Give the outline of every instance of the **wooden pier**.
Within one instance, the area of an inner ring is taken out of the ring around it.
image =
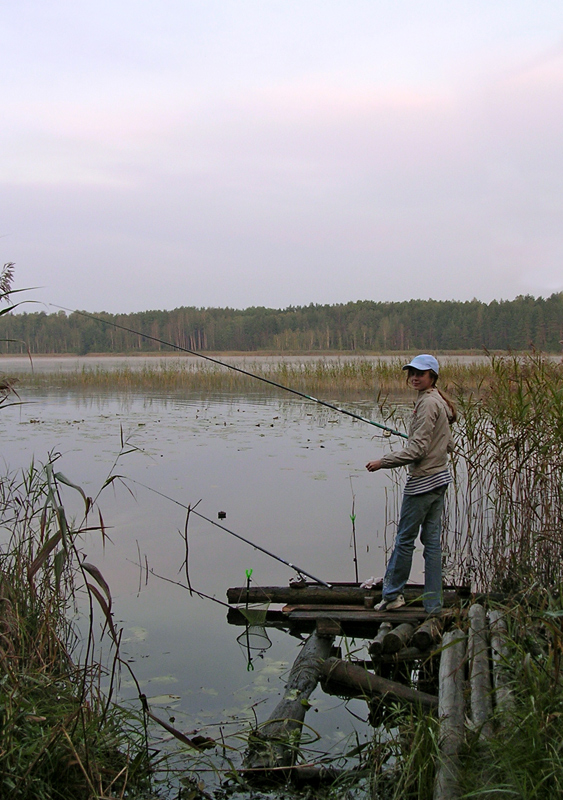
[[[305,583],[287,587],[229,588],[227,595],[230,605],[228,620],[233,625],[247,625],[249,608],[257,604],[269,604],[263,624],[308,637],[291,671],[284,696],[265,723],[259,726],[249,741],[245,764],[246,770],[291,769],[295,766],[299,737],[308,705],[307,699],[319,682],[325,692],[343,697],[358,697],[366,700],[375,720],[387,704],[400,702],[417,705],[423,712],[437,714],[440,724],[440,761],[437,766],[434,794],[435,800],[454,800],[459,795],[458,782],[459,752],[468,724],[476,735],[486,737],[491,735],[493,707],[506,710],[511,704],[510,692],[503,680],[502,665],[506,627],[501,613],[494,611],[486,613],[486,598],[472,595],[466,588],[446,587],[444,591],[444,609],[439,617],[428,616],[421,605],[422,585],[408,585],[405,591],[406,607],[393,611],[376,612],[373,607],[381,598],[381,588],[365,589],[356,585],[336,584],[331,588]],[[366,640],[369,661],[343,659],[333,645],[337,635]]]

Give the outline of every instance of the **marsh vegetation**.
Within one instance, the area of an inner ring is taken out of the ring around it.
[[[493,736],[485,742],[469,732],[464,743],[462,780],[465,796],[487,799],[499,794],[532,799],[559,795],[563,784],[560,723],[563,712],[563,690],[561,686],[563,548],[561,471],[563,467],[563,368],[559,361],[534,353],[524,357],[498,357],[477,364],[446,364],[440,383],[455,395],[462,414],[456,433],[455,490],[450,492],[446,538],[446,567],[449,578],[505,596],[501,606],[510,626],[505,668],[515,701],[509,718],[495,715]],[[151,788],[142,705],[134,713],[112,703],[103,669],[89,644],[80,656],[79,642],[91,642],[91,625],[79,630],[71,624],[76,597],[83,597],[104,619],[103,602],[110,601],[105,586],[84,568],[79,545],[83,526],[101,527],[99,522],[69,523],[58,492],[55,465],[51,475],[36,468],[2,483],[2,655],[4,667],[2,753],[8,778],[23,797],[48,797],[48,783],[62,768],[83,794],[52,795],[64,797],[146,797]],[[381,719],[372,741],[357,740],[356,769],[321,789],[308,790],[308,796],[392,798],[431,798],[438,749],[436,720],[398,706]],[[197,368],[177,360],[152,367],[106,370],[99,368],[22,377],[19,386],[36,392],[59,386],[67,390],[102,390],[209,393],[247,390],[250,379],[220,368]],[[398,426],[405,410],[400,362],[315,361],[305,364],[255,365],[275,380],[315,395],[338,397],[353,404],[367,393]],[[220,791],[246,797],[243,780],[236,772],[236,735],[220,757],[185,749],[173,768],[182,770],[184,797],[201,798],[214,789],[198,784],[203,776],[216,775],[227,782]],[[209,419],[208,433],[220,430],[225,443],[225,423],[242,424],[234,405],[230,418]],[[306,458],[319,459],[323,451],[312,446]],[[84,499],[76,489],[64,484],[84,504]],[[110,628],[108,646],[116,643]],[[352,655],[355,643],[344,643]],[[394,396],[402,400],[398,406],[389,400]],[[119,664],[114,658],[108,674]],[[394,515],[388,514],[391,533]]]
[[[114,703],[111,688],[119,663],[119,635],[113,624],[110,589],[96,566],[84,562],[80,541],[86,529],[91,528],[95,507],[77,486],[85,504],[82,522],[76,526],[68,519],[60,494],[60,484],[69,485],[67,479],[50,464],[41,469],[32,464],[24,473],[5,477],[0,484],[0,531],[3,537],[0,552],[0,660],[2,675],[0,682],[0,796],[28,800],[148,796],[151,788],[151,766],[143,714]],[[102,665],[97,656],[99,649],[94,624],[94,605],[104,615],[107,638],[112,651],[109,665]],[[85,612],[80,628],[75,620],[77,605]],[[110,676],[110,691],[101,691]],[[93,523],[103,537],[103,524]]]
[[[75,370],[54,360],[50,361],[51,370],[31,369],[31,361],[24,369],[13,367],[9,358],[5,363],[5,369],[25,387],[74,389],[78,390],[101,389],[121,391],[177,391],[205,393],[255,393],[261,391],[271,395],[281,391],[239,371],[198,359],[184,357],[166,358],[153,358],[141,360],[128,360],[125,364],[108,367],[98,363],[91,366],[85,360]],[[265,359],[235,358],[226,356],[219,359],[233,366],[288,387],[320,397],[324,396],[354,399],[378,398],[383,404],[390,394],[394,398],[408,391],[403,367],[404,359],[392,357],[369,357],[293,358],[273,357]],[[489,360],[485,357],[459,359],[452,357],[444,360],[440,384],[454,393],[483,390],[493,377],[494,371]]]

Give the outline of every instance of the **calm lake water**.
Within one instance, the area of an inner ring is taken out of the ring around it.
[[[298,652],[298,641],[284,632],[268,631],[273,645],[248,667],[247,655],[236,639],[243,630],[226,625],[226,607],[194,596],[169,581],[184,581],[184,505],[199,503],[198,511],[212,519],[225,510],[227,527],[327,581],[354,581],[350,515],[354,491],[360,580],[383,574],[385,559],[385,528],[391,542],[397,493],[391,472],[368,475],[364,464],[389,449],[390,441],[370,426],[298,399],[260,395],[199,397],[182,394],[117,394],[26,391],[24,405],[1,409],[2,458],[7,471],[27,467],[32,459],[45,463],[49,452],[61,453],[56,468],[94,496],[112,471],[122,476],[131,492],[119,483],[105,489],[98,501],[112,541],[103,549],[97,534],[87,534],[82,545],[88,560],[99,567],[112,589],[116,621],[124,630],[124,651],[154,711],[185,732],[216,736],[220,727],[228,735],[239,729],[245,719],[264,721],[279,699],[287,672]],[[189,572],[193,587],[224,602],[227,587],[244,585],[250,568],[254,585],[286,585],[294,571],[202,520],[192,516],[189,527]],[[306,721],[323,737],[311,749],[336,755],[370,734],[366,705],[358,700],[346,703],[316,691]],[[79,515],[81,499],[71,488],[62,487],[67,507]],[[349,405],[364,415],[378,420],[377,407],[368,402]],[[120,696],[134,700],[137,691],[124,673]],[[422,572],[419,553],[411,579],[418,580]],[[123,437],[133,452],[118,458]],[[153,572],[146,581],[145,562]]]

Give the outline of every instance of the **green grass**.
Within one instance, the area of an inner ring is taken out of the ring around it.
[[[82,528],[73,526],[66,518],[60,491],[61,484],[72,485],[48,463],[46,469],[33,465],[21,476],[5,476],[0,485],[0,713],[0,796],[27,800],[123,797],[137,798],[150,796],[151,770],[142,717],[116,705],[100,689],[101,680],[107,681],[106,669],[96,661],[92,616],[85,642],[70,622],[79,594],[91,604],[99,602],[110,623],[111,594],[100,573],[83,563],[79,545]],[[110,625],[116,668],[118,656],[116,630]],[[90,500],[84,496],[85,510],[93,508]],[[79,658],[77,644],[81,643],[83,655]]]

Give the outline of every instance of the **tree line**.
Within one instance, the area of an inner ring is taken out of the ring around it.
[[[532,346],[547,352],[560,352],[563,338],[563,291],[544,299],[526,295],[506,302],[412,300],[401,302],[361,301],[330,305],[313,304],[282,309],[252,307],[245,309],[180,307],[170,311],[150,311],[117,315],[101,312],[95,315],[102,319],[138,331],[133,334],[76,313],[10,313],[0,317],[0,353],[65,354],[114,353],[165,351],[170,348],[146,338],[145,334],[196,351],[263,351],[294,352],[337,351],[370,352],[419,350],[441,351],[486,349],[493,350],[525,350]]]

